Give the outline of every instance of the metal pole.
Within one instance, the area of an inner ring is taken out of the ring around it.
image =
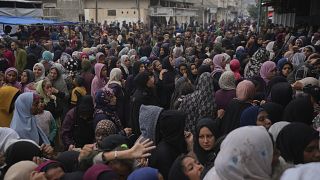
[[[257,29],[258,34],[260,31],[261,17],[261,4],[262,0],[258,0],[258,14]]]
[[[202,0],[202,4],[203,16],[203,29],[205,26],[205,13],[204,0]]]
[[[98,22],[98,0],[95,0],[95,18],[97,24]]]

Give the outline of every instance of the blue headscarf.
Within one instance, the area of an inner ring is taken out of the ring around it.
[[[11,129],[15,130],[22,139],[29,139],[34,141],[39,144],[41,138],[44,144],[50,144],[50,143],[47,137],[44,132],[40,129],[36,122],[36,118],[35,116],[31,114],[31,109],[33,102],[33,98],[34,94],[30,92],[27,92],[20,95],[19,95],[15,103],[15,108],[14,113],[10,127]]]
[[[262,108],[258,106],[251,106],[247,108],[242,112],[240,119],[240,127],[247,126],[256,125],[257,119],[259,112],[263,111],[263,108]]]
[[[158,180],[158,170],[150,167],[142,167],[144,168],[140,168],[134,171],[128,176],[128,180]]]

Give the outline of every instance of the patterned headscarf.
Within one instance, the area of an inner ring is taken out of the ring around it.
[[[110,105],[111,100],[114,95],[114,93],[112,89],[107,87],[103,87],[105,88],[100,89],[96,92],[95,97],[96,109],[104,109],[104,107],[109,107]]]
[[[231,90],[236,88],[236,82],[234,74],[232,71],[227,71],[223,73],[222,74],[219,80],[219,85],[221,89],[227,90]]]
[[[265,61],[269,60],[270,53],[265,49],[263,48],[259,48],[254,54],[250,60],[247,64],[244,71],[244,77],[247,78],[251,78],[251,77],[259,75],[259,72],[260,68]]]
[[[183,112],[187,113],[186,124],[185,128],[190,131],[194,132],[197,124],[198,120],[204,117],[214,117],[216,105],[215,106],[213,79],[210,73],[205,72],[200,76],[196,89],[193,93],[186,95],[186,96],[182,101],[180,105],[179,110],[183,111]]]

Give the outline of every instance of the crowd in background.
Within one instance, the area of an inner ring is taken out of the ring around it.
[[[193,24],[178,26],[155,25],[151,28],[142,23],[83,24],[68,26],[19,26],[17,32],[12,32],[12,26],[6,25],[0,40],[0,151],[1,179],[9,180],[18,179],[38,180],[75,179],[93,180],[98,179],[120,180],[124,179],[135,180],[151,179],[178,180],[225,180],[258,179],[271,180],[317,179],[320,168],[319,132],[320,128],[320,28],[300,25],[294,28],[271,24],[259,29],[254,22],[247,21],[227,22],[213,22],[203,28]]]

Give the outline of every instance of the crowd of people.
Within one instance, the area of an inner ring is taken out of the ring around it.
[[[0,151],[1,179],[10,180],[42,180],[73,179],[96,180],[100,179],[121,180],[125,179],[132,180],[156,179],[163,180],[241,180],[245,179],[282,180],[306,180],[317,179],[320,168],[319,134],[320,128],[320,28],[297,25],[296,29],[271,24],[258,30],[255,24],[248,21],[234,23],[214,22],[204,28],[195,28],[192,24],[181,28],[161,25],[150,28],[142,23],[116,24],[88,24],[68,26],[19,26],[17,32],[11,32],[12,26],[5,26],[0,40]]]

